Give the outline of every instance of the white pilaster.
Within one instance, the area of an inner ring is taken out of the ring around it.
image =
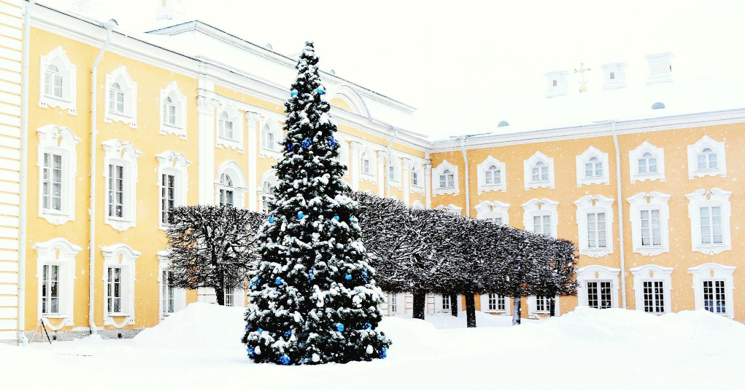
[[[423,184],[425,190],[426,202],[426,208],[429,209],[431,208],[431,201],[432,191],[431,184],[432,186],[431,179],[431,174],[432,166],[429,161],[424,167],[425,176],[425,180]]]
[[[258,113],[248,111],[246,114],[247,124],[247,143],[246,148],[248,157],[247,174],[248,178],[247,182],[248,192],[248,209],[252,211],[259,211],[258,197],[257,193],[258,189],[257,169],[258,153],[258,146],[257,144],[260,118]]]
[[[359,190],[360,176],[360,156],[362,144],[356,141],[350,141],[350,147],[351,155],[349,168],[351,180],[350,184],[352,190],[357,191]]]
[[[403,195],[403,202],[409,207],[411,206],[409,196],[410,192],[411,180],[410,174],[413,164],[412,160],[406,158],[402,158],[402,170],[401,179]]]
[[[202,96],[198,96],[198,153],[199,159],[198,163],[199,179],[199,204],[206,205],[211,205],[215,203],[214,191],[215,153],[215,113],[218,103],[216,100]]]
[[[386,197],[386,190],[385,185],[387,181],[385,175],[389,175],[386,169],[386,161],[387,155],[386,151],[378,151],[377,154],[377,165],[378,163],[377,172],[378,196],[382,197]]]

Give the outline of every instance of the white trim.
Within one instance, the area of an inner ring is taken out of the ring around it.
[[[106,75],[105,94],[105,110],[104,123],[120,122],[125,123],[135,130],[137,127],[137,84],[131,78],[123,64],[112,72]],[[124,95],[124,107],[123,112],[115,112],[111,110],[111,87],[115,82],[119,84]]]
[[[641,311],[645,310],[644,306],[643,281],[662,281],[664,293],[664,312],[659,314],[671,313],[671,274],[675,268],[664,267],[652,264],[648,264],[639,267],[631,268],[630,271],[634,276],[634,285],[636,305],[636,310]]]
[[[360,155],[360,180],[368,181],[373,183],[377,183],[377,173],[378,163],[376,154],[373,149],[369,145],[362,148]],[[368,172],[365,171],[365,161],[368,161]]]
[[[633,241],[633,252],[648,256],[655,256],[669,251],[669,231],[668,227],[669,213],[668,201],[671,197],[670,195],[657,192],[645,193],[641,192],[627,199],[630,204],[630,220],[632,229]],[[642,240],[641,211],[645,210],[659,210],[661,245],[657,246],[652,245],[643,247]]]
[[[619,308],[619,299],[620,281],[619,283],[620,272],[620,268],[612,268],[599,265],[590,265],[576,270],[578,285],[578,305],[588,307],[588,301],[587,282],[600,282],[611,281],[611,292],[610,290],[612,308]]]
[[[267,197],[274,198],[274,195],[272,191],[269,192],[265,191],[265,184],[269,184],[272,189],[276,188],[278,184],[277,171],[272,169],[263,173],[258,183],[257,188],[258,210],[261,212],[265,212],[262,207],[264,198]]]
[[[551,237],[557,238],[558,215],[557,208],[560,202],[553,201],[546,198],[539,199],[535,198],[521,205],[524,209],[524,216],[523,221],[524,225],[524,229],[530,232],[534,232],[534,225],[533,216],[542,216],[549,215],[550,219]]]
[[[426,208],[424,204],[419,200],[417,200],[412,203],[411,208],[413,210],[425,210]]]
[[[695,306],[696,310],[705,310],[703,284],[707,280],[723,280],[725,285],[725,290],[726,310],[725,317],[732,319],[734,318],[734,306],[733,289],[734,291],[733,273],[737,268],[733,266],[726,266],[712,262],[689,268],[688,272],[693,274],[693,288],[695,295]]]
[[[457,166],[452,164],[446,160],[443,160],[438,166],[432,169],[432,180],[433,196],[445,195],[449,194],[458,195],[460,182],[459,175],[459,171]],[[440,176],[448,169],[454,176],[454,182],[453,187],[440,187]]]
[[[124,231],[136,225],[137,206],[137,196],[136,187],[138,178],[137,159],[142,153],[135,149],[134,145],[130,142],[123,142],[118,139],[111,140],[102,142],[102,146],[105,152],[103,168],[104,186],[104,222],[112,226],[115,230]],[[124,166],[124,175],[125,181],[123,199],[124,212],[121,218],[109,216],[108,204],[109,182],[109,164],[116,163]]]
[[[391,155],[391,160],[387,165],[387,171],[389,186],[397,188],[402,190],[402,162],[400,158],[394,151]],[[391,176],[389,170],[388,172],[389,167],[393,168],[394,177]],[[389,159],[389,156],[386,158]]]
[[[730,197],[732,192],[722,190],[718,188],[714,188],[709,191],[701,189],[685,196],[689,199],[688,212],[691,223],[691,234],[692,250],[709,255],[714,255],[726,250],[731,250],[730,222],[731,210]],[[702,243],[700,208],[717,206],[721,208],[721,224],[722,244],[716,244]]]
[[[135,260],[140,256],[140,252],[134,250],[126,244],[114,244],[116,245],[106,246],[101,248],[104,259],[102,277],[104,284],[102,304],[102,308],[104,315],[104,325],[114,326],[116,328],[121,328],[127,325],[131,325],[135,323],[135,275],[136,267]],[[122,269],[121,280],[121,291],[122,303],[121,305],[122,313],[109,313],[107,303],[107,293],[108,269],[118,267]],[[124,318],[121,322],[116,319]]]
[[[727,177],[726,162],[725,142],[718,142],[706,135],[694,144],[687,147],[688,153],[688,168],[689,178],[692,179],[696,177],[716,176]],[[713,169],[698,169],[698,156],[703,149],[710,148],[717,156],[717,168]]]
[[[280,160],[282,156],[282,151],[279,143],[283,138],[283,131],[277,120],[273,116],[269,115],[270,116],[264,116],[260,124],[260,135],[259,158],[271,158],[276,160]],[[269,134],[268,133],[273,135],[274,139],[271,148],[265,148],[265,134]]]
[[[41,56],[40,61],[40,73],[39,80],[40,84],[39,93],[39,107],[43,108],[52,107],[58,107],[63,110],[67,110],[68,114],[72,115],[76,115],[76,106],[77,102],[76,97],[77,83],[76,79],[77,73],[77,69],[75,65],[71,63],[61,46],[57,46],[45,56]],[[46,94],[46,71],[50,65],[56,66],[62,79],[62,98]]]
[[[489,155],[483,162],[477,165],[477,181],[478,193],[494,191],[500,191],[507,192],[507,181],[505,163],[502,162]],[[491,166],[496,166],[499,172],[500,184],[487,184],[485,174]]]
[[[579,253],[591,257],[600,257],[614,253],[614,244],[612,231],[614,215],[612,208],[612,204],[614,203],[614,199],[605,197],[601,195],[587,195],[574,202],[577,207],[576,218],[578,229],[578,233]],[[606,247],[600,248],[590,248],[588,244],[588,213],[605,213],[605,235]]]
[[[610,185],[609,169],[609,160],[608,153],[604,153],[591,145],[586,151],[576,157],[576,166],[577,186],[580,187],[583,185],[601,184]],[[595,157],[602,165],[602,172],[601,176],[586,177],[586,165],[590,159]]]
[[[632,185],[637,181],[656,180],[665,181],[665,156],[663,148],[658,148],[647,141],[645,141],[635,149],[629,152],[629,158],[630,178]],[[645,153],[649,153],[656,159],[657,171],[653,173],[639,173],[639,164],[638,160],[643,157]]]
[[[164,288],[163,272],[168,270],[170,266],[168,262],[168,250],[157,251],[157,257],[159,264],[157,279],[159,286],[159,317],[162,322],[168,315],[164,313],[163,302],[163,286]],[[186,289],[182,288],[174,288],[174,313],[185,308],[186,306]]]
[[[453,204],[450,204],[447,206],[440,205],[435,208],[435,210],[444,211],[454,214],[459,215],[461,215],[463,208],[457,206]]]
[[[187,139],[186,129],[187,127],[187,110],[186,97],[181,92],[175,80],[164,89],[160,90],[160,115],[159,119],[160,127],[159,133],[163,135],[170,134],[178,135],[182,139]],[[175,124],[171,124],[164,120],[166,115],[164,108],[165,103],[167,98],[171,98],[172,102],[176,108],[175,119]]]
[[[550,314],[550,310],[545,310],[539,311],[537,308],[537,296],[531,295],[527,297],[528,313],[528,318],[533,319],[538,319],[543,318],[538,314]],[[560,309],[559,300],[560,302],[559,296],[555,296],[554,302],[555,310],[554,316],[556,317],[560,316]]]
[[[483,201],[475,207],[477,219],[488,219],[501,218],[501,224],[508,226],[509,224],[509,215],[508,211],[510,207],[510,204],[499,201]]]
[[[244,208],[244,199],[248,190],[243,171],[237,163],[233,161],[226,161],[219,166],[214,182],[214,205],[220,205],[220,190],[229,188],[224,186],[220,182],[221,175],[225,173],[230,177],[233,185],[230,189],[234,190],[233,203],[234,207]]]
[[[493,293],[480,294],[480,302],[481,312],[494,314],[498,314],[503,316],[507,316],[511,315],[511,305],[512,299],[506,296],[503,296],[504,306],[505,310],[490,310],[489,305],[489,295],[493,294]],[[497,299],[500,301],[501,297],[498,293],[494,295],[498,295]]]
[[[221,102],[221,105],[218,110],[215,118],[216,122],[215,126],[216,132],[216,142],[215,147],[219,148],[222,147],[234,149],[243,154],[244,148],[244,117],[232,102]],[[232,123],[232,138],[225,137],[221,135],[221,123],[224,112],[227,116],[226,120]]]
[[[166,151],[156,156],[158,163],[157,179],[158,195],[158,224],[160,229],[166,229],[168,225],[163,223],[162,218],[163,207],[162,200],[162,174],[170,174],[175,176],[175,188],[174,207],[186,206],[187,202],[188,186],[189,181],[188,176],[187,169],[191,162],[187,160],[183,154],[172,151]]]
[[[555,188],[554,165],[554,159],[549,157],[538,151],[528,159],[524,161],[524,182],[525,190],[540,188]],[[533,168],[540,162],[547,166],[548,172],[548,180],[542,180],[534,181],[533,178]]]
[[[37,253],[37,271],[36,276],[38,285],[37,292],[37,319],[46,318],[61,318],[62,320],[57,326],[53,326],[49,321],[45,321],[45,325],[53,331],[56,331],[66,326],[74,326],[74,301],[75,290],[74,285],[76,277],[75,256],[83,249],[62,238],[55,238],[42,243],[36,243],[33,247]],[[50,314],[42,314],[42,302],[43,296],[42,287],[43,269],[44,265],[54,265],[59,267],[57,291],[58,289],[59,308],[58,313]]]
[[[38,212],[40,217],[55,225],[60,225],[75,219],[76,180],[77,160],[76,145],[80,140],[68,127],[59,127],[55,125],[49,125],[36,129],[39,140],[37,152],[37,164],[39,176],[38,181]],[[44,156],[45,152],[62,156],[61,193],[61,210],[43,209],[43,184]]]
[[[425,173],[425,164],[418,161],[410,159],[412,167],[409,173],[408,177],[409,183],[409,193],[417,193],[425,195],[426,191],[425,190],[427,179]],[[418,185],[412,185],[412,176],[414,173],[418,173]]]

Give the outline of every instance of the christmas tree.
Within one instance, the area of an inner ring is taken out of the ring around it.
[[[246,331],[243,341],[246,345],[248,356],[256,362],[268,362],[282,364],[318,364],[332,362],[366,361],[385,357],[390,342],[383,333],[375,330],[382,318],[378,306],[384,297],[373,280],[374,272],[367,262],[357,218],[358,205],[346,195],[350,188],[341,180],[346,166],[337,160],[339,146],[335,138],[337,128],[329,115],[330,105],[322,97],[325,92],[318,73],[318,60],[312,42],[307,42],[296,66],[298,75],[285,106],[287,115],[283,157],[276,166],[279,182],[270,205],[270,215],[261,230],[259,252],[261,259],[250,273],[249,295],[253,305],[246,312]]]

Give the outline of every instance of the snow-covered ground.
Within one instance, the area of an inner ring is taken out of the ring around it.
[[[174,315],[155,328],[144,331],[133,340],[103,340],[90,337],[78,341],[47,344],[35,343],[29,349],[0,345],[0,388],[5,389],[230,389],[482,389],[505,388],[538,389],[602,388],[609,389],[745,389],[745,325],[701,311],[673,314],[657,317],[638,312],[615,309],[602,311],[580,308],[561,317],[542,321],[526,321],[519,327],[510,327],[510,318],[488,316],[478,312],[478,329],[464,329],[465,319],[443,315],[429,316],[426,322],[404,318],[386,318],[380,326],[394,341],[386,360],[365,363],[335,364],[320,366],[282,366],[250,363],[239,341],[244,329],[243,309],[197,303]]]

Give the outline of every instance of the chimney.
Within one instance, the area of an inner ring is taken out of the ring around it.
[[[627,64],[618,62],[616,63],[609,63],[601,65],[603,75],[602,90],[608,90],[622,88],[626,88],[625,73],[625,69],[627,66]]]
[[[547,78],[547,90],[545,94],[546,98],[550,98],[559,96],[563,96],[568,94],[567,78],[568,72],[566,71],[555,71],[544,74]]]
[[[179,17],[184,16],[184,11],[183,0],[158,0],[160,4],[157,15],[156,20],[171,20]]]
[[[649,64],[649,75],[646,83],[649,85],[660,83],[668,83],[673,81],[672,74],[672,60],[675,58],[673,54],[669,53],[662,53],[645,56],[645,58]]]
[[[73,0],[71,7],[71,10],[76,13],[96,20],[103,20],[105,15],[105,5],[101,1],[93,0]]]

